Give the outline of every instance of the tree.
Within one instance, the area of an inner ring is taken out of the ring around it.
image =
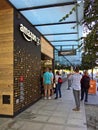
[[[85,39],[84,37],[84,48],[85,54],[89,53],[87,54],[89,55],[83,55],[82,58],[82,66],[86,61],[86,64],[87,62],[90,68],[91,68],[97,65],[95,64],[97,57],[97,55],[96,54],[98,50],[98,9],[97,4],[98,6],[98,0],[85,0],[84,5],[84,17],[83,24],[88,30],[89,28],[89,33],[86,37]]]
[[[86,30],[90,30],[89,31],[88,35],[84,39],[83,45],[84,43],[84,54],[82,56],[82,65],[85,69],[88,65],[88,68],[91,68],[95,66],[96,65],[95,62],[98,57],[96,54],[97,52],[98,54],[98,0],[84,0],[84,18],[76,24],[76,26],[82,22],[82,24]],[[61,17],[60,22],[64,21],[65,20],[75,11],[77,10],[75,9],[79,6],[81,6],[77,3],[68,14],[66,14],[62,19]],[[74,27],[73,28],[74,30]]]

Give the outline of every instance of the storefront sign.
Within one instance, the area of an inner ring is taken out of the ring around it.
[[[58,54],[59,56],[66,55],[76,55],[76,50],[65,50],[63,51],[59,51]]]
[[[22,24],[20,24],[20,31],[24,33],[23,34],[24,38],[28,41],[35,41],[36,43],[36,45],[40,45],[40,39],[28,29]]]

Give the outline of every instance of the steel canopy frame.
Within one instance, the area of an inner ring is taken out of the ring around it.
[[[53,4],[41,6],[35,6],[28,8],[24,8],[18,9],[18,11],[22,11],[29,10],[37,9],[48,8],[54,7],[63,6],[73,5],[77,3],[78,2],[76,2],[72,1],[74,2],[69,2],[61,3]]]
[[[62,44],[63,42],[69,42],[69,44],[67,46],[66,44],[66,43],[65,44],[67,47],[69,45],[69,46],[73,45],[77,46],[79,45],[79,30],[78,26],[76,26],[76,30],[72,31],[74,30],[66,31],[65,29],[65,32],[61,30],[60,31],[60,32],[53,31],[55,32],[50,31],[49,33],[48,29],[46,32],[41,30],[40,26],[41,27],[43,28],[48,27],[50,27],[48,28],[55,26],[57,28],[56,24],[57,25],[68,25],[66,26],[73,25],[77,25],[77,24],[79,21],[78,13],[78,9],[76,8],[75,18],[77,19],[73,20],[72,18],[68,21],[65,20],[65,22],[59,22],[59,18],[57,23],[54,18],[54,21],[53,22],[49,22],[48,19],[46,23],[45,21],[41,23],[40,19],[39,18],[39,23],[37,20],[34,24],[31,19],[31,22],[29,18],[30,17],[26,17],[25,13],[22,13],[26,11],[27,13],[31,13],[31,12],[28,11],[33,11],[33,10],[36,11],[37,16],[38,14],[37,12],[40,10],[44,9],[44,11],[47,9],[51,9],[55,8],[54,9],[58,7],[70,7],[70,6],[74,7],[78,0],[72,0],[72,1],[70,0],[70,2],[66,1],[68,2],[65,2],[62,0],[62,3],[57,2],[59,3],[49,4],[52,2],[48,1],[50,3],[45,5],[43,5],[45,4],[41,5],[37,3],[37,5],[33,5],[33,6],[29,4],[26,4],[30,2],[26,0],[20,0],[20,2],[19,0],[21,6],[20,7],[16,6],[16,5],[15,1],[18,2],[15,0],[6,0],[11,4],[22,14],[29,20],[27,21],[30,21],[33,26],[38,29],[45,38],[55,47],[56,45],[54,43],[58,42],[60,44],[58,45],[57,46],[62,46]],[[69,39],[60,39],[56,40],[56,37],[64,35],[66,36],[66,34],[68,38],[69,36]],[[77,36],[77,39],[74,39],[70,36],[72,35],[74,34],[74,36]],[[27,7],[23,7],[21,4],[22,4],[21,1],[23,2],[23,1],[25,2],[25,6]],[[53,40],[49,39],[50,38],[46,36],[52,36],[53,38]],[[36,0],[30,0],[32,3]],[[75,42],[77,42],[77,45],[75,45],[74,41]],[[53,19],[52,15],[51,13],[51,16]],[[28,5],[31,7],[26,6]],[[52,1],[54,2],[56,0]],[[62,17],[63,16],[59,17],[62,18]],[[73,44],[71,42],[72,40]],[[34,17],[36,18],[35,15]],[[33,14],[33,12],[32,13]]]

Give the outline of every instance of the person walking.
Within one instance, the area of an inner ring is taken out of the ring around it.
[[[75,73],[69,77],[72,82],[71,87],[72,85],[73,91],[73,93],[75,101],[76,107],[71,110],[75,111],[79,111],[80,109],[80,94],[81,86],[81,82],[80,84],[82,76],[79,74],[79,69],[77,66],[74,70]]]
[[[68,86],[67,90],[70,90],[71,86],[71,82],[72,82],[70,78],[71,74],[72,73],[70,73],[67,78],[68,82]]]
[[[84,93],[85,95],[85,102],[88,102],[88,92],[90,85],[90,77],[88,76],[88,72],[86,71],[84,71],[84,75],[82,76],[81,83],[81,102],[84,98]]]
[[[52,79],[52,75],[49,71],[49,68],[46,68],[44,75],[43,73],[43,77],[44,91],[44,99],[48,99],[46,98],[51,99],[50,92]]]
[[[55,99],[58,99],[58,95],[59,93],[59,98],[61,98],[62,97],[61,90],[62,79],[60,73],[59,75],[59,71],[56,71],[55,79],[56,89],[56,95]]]

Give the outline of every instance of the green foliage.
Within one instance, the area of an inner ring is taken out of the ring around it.
[[[78,3],[76,4],[75,5],[70,11],[70,12],[60,19],[59,22],[65,21],[67,17],[68,18],[74,11],[76,11],[77,6],[80,6]]]
[[[84,18],[73,27],[73,29],[79,24],[80,24],[82,20],[82,23],[83,25],[90,30],[90,33],[86,36],[88,37],[84,38],[84,54],[82,56],[82,61],[81,68],[85,69],[89,69],[93,68],[96,64],[95,63],[96,59],[98,59],[98,55],[97,57],[96,54],[98,51],[98,0],[84,0]],[[75,11],[76,11],[77,6],[79,6],[79,4],[76,4],[69,13],[65,15],[62,19],[59,20],[59,22],[61,22],[65,20]],[[77,46],[80,48],[81,46],[82,45]]]
[[[84,51],[85,51],[83,55],[82,56],[82,64],[83,68],[88,68],[90,69],[95,67],[96,66],[95,62],[97,58],[96,54],[98,51],[98,33],[97,35],[98,31],[98,0],[85,0],[84,3],[84,19],[83,23],[90,31],[90,33],[86,36],[88,37],[84,38]]]
[[[91,31],[93,29],[92,22],[93,22],[97,23],[98,21],[98,0],[85,0],[84,3],[84,20],[83,24],[85,24]]]

